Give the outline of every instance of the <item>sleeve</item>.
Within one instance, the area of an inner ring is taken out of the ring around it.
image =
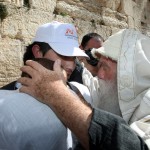
[[[131,123],[130,127],[143,139],[148,146],[150,150],[150,89],[149,89],[145,92],[144,96],[143,94],[139,95],[141,99],[141,95],[144,97],[141,100],[139,105],[136,109],[132,115],[132,117],[130,119],[130,125]]]
[[[78,82],[79,83],[83,84],[82,78],[82,74],[83,68],[79,62],[76,62],[76,67],[74,71],[72,73],[69,79],[68,80],[69,82],[74,81]]]
[[[147,116],[140,120],[134,122],[129,126],[145,141],[145,142],[149,148],[150,150],[150,115]]]
[[[95,109],[93,109],[93,114],[91,122],[88,133],[89,135],[89,141],[90,149],[98,150],[101,149],[106,150],[104,149],[111,150],[113,149],[118,150],[148,150],[148,148],[147,146],[139,136],[132,130],[131,129],[122,118],[119,117],[110,113],[101,110]]]
[[[99,88],[100,90],[99,86],[99,82],[97,77],[93,77],[91,73],[85,68],[83,62],[82,64],[84,69],[83,70],[82,76],[83,84],[88,87],[89,90],[92,98],[92,102],[93,100],[95,104],[97,102],[99,101]]]

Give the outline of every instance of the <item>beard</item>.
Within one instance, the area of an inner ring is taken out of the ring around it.
[[[117,115],[122,116],[121,113],[119,104],[118,99],[117,84],[117,80],[109,81],[111,80],[107,81],[106,81],[99,79],[98,97],[98,99],[94,101],[93,102],[95,107],[99,108],[106,111],[110,112]]]

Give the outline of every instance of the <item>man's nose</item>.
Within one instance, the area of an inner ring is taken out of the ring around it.
[[[104,81],[105,76],[103,71],[100,69],[99,69],[97,73],[97,77],[100,79],[103,79]]]

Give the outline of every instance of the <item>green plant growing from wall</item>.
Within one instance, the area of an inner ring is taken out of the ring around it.
[[[8,14],[8,12],[6,6],[4,4],[0,3],[0,19],[2,20],[6,18]]]
[[[91,22],[93,27],[97,26],[96,25],[95,22],[96,21],[92,19]]]
[[[66,12],[59,12],[56,8],[54,11],[55,16],[60,15],[64,17],[68,15]]]
[[[63,12],[61,12],[60,15],[64,17],[67,16],[67,13]]]

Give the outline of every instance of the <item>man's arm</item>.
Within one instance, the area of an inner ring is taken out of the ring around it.
[[[30,95],[35,97],[42,102],[50,106],[56,114],[66,126],[72,130],[79,140],[83,146],[87,149],[89,149],[89,145],[88,132],[89,124],[91,119],[92,109],[86,105],[83,104],[77,97],[73,95],[63,83],[59,74],[53,71],[50,71],[41,66],[40,67],[38,63],[32,61],[28,61],[27,64],[28,66],[23,67],[22,70],[23,71],[27,72],[32,78],[33,79],[27,78],[20,78],[18,81],[22,83],[23,85],[20,91],[30,94]],[[59,65],[59,61],[58,64],[55,64],[56,66]],[[56,70],[59,72],[62,70]]]
[[[50,106],[63,123],[75,134],[85,149],[92,149],[96,150],[103,149],[115,149],[122,150],[126,149],[139,150],[148,150],[146,145],[129,127],[122,118],[116,116],[101,110],[93,110],[86,105],[70,92],[68,88],[64,85],[61,79],[60,61],[55,62],[55,71],[50,71],[46,69],[37,63],[32,61],[28,61],[27,64],[29,66],[24,66],[21,70],[26,72],[33,78],[20,78],[18,81],[22,83],[23,85],[20,90],[21,91],[29,94],[35,97],[40,101]]]

